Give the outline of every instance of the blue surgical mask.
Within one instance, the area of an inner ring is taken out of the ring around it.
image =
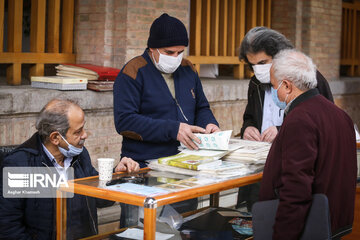
[[[279,108],[283,110],[284,109],[285,109],[287,104],[286,103],[285,101],[280,101],[278,97],[278,89],[282,86],[280,85],[284,82],[281,82],[277,89],[273,89],[275,88],[271,87],[271,92],[272,98],[274,102]],[[286,101],[286,99],[288,95],[287,95],[285,99]]]
[[[83,146],[82,148],[78,148],[68,143],[66,139],[60,134],[60,135],[64,141],[68,144],[68,150],[65,149],[60,147],[61,146],[58,146],[59,150],[65,157],[70,158],[71,158],[78,155],[83,151]]]

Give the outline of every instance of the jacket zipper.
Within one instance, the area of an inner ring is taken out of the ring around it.
[[[259,85],[256,85],[259,99],[260,104],[261,108],[261,111],[263,111],[263,107],[261,99],[261,97],[259,89]]]
[[[86,197],[85,195],[86,202],[90,217],[92,221],[92,226],[96,236],[98,233],[98,231],[97,231],[94,219],[90,210],[88,199],[87,195]]]
[[[174,98],[175,101],[180,110],[181,113],[184,119],[188,122],[188,120],[183,111],[176,98]]]

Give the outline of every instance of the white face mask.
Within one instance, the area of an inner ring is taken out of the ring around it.
[[[159,62],[157,63],[153,55],[152,54],[153,58],[156,68],[160,71],[166,73],[172,73],[176,71],[176,70],[180,65],[183,57],[183,53],[180,54],[176,57],[170,56],[163,54],[160,53],[158,49],[157,50],[159,54]]]
[[[252,67],[254,71],[254,73],[257,79],[262,83],[270,83],[270,69],[272,65],[272,63],[268,64],[261,64],[253,65]]]

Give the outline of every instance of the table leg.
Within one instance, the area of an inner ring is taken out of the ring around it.
[[[155,199],[153,198],[146,198],[144,204],[144,240],[155,240],[156,224],[156,213],[157,203]]]
[[[220,197],[219,193],[213,193],[215,194],[210,194],[210,206],[213,207],[219,207],[219,195]]]
[[[66,198],[62,196],[64,195],[62,194],[67,194],[57,190],[56,209],[56,239],[59,240],[66,240]]]
[[[156,225],[156,208],[152,209],[148,208],[144,208],[144,239],[147,240],[153,240],[155,239]]]

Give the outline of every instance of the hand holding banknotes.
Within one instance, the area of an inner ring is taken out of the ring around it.
[[[205,129],[202,128],[197,126],[191,125],[184,123],[180,123],[179,130],[177,136],[177,140],[185,145],[188,149],[193,150],[198,150],[198,148],[196,144],[192,141],[195,141],[200,144],[202,142],[193,134],[196,133],[205,133]]]

